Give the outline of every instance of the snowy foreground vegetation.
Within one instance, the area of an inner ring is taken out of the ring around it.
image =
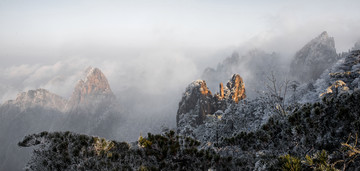
[[[212,95],[207,89],[205,82],[198,82],[190,86],[184,94],[182,105],[184,110],[179,109],[177,130],[166,131],[157,135],[149,134],[132,143],[112,141],[101,138],[67,132],[41,133],[26,136],[18,145],[22,147],[36,146],[31,159],[25,167],[30,170],[209,170],[304,170],[355,170],[360,168],[360,147],[357,143],[360,129],[360,101],[359,78],[360,51],[352,51],[323,73],[319,79],[303,84],[291,95],[283,95],[274,93],[266,94],[256,99],[244,99],[237,102],[237,94],[244,92],[241,88],[242,80],[232,79],[224,89],[224,93]],[[219,104],[216,109],[210,104]],[[216,112],[208,114],[208,110]]]
[[[50,133],[44,132],[25,137],[23,141],[19,142],[19,146],[25,147],[38,145],[27,168],[33,170],[54,170],[58,169],[65,170],[126,170],[191,170],[218,169],[222,170],[257,169],[265,169],[274,170],[295,168],[310,169],[317,168],[334,170],[343,168],[352,169],[359,167],[359,148],[356,143],[357,139],[357,133],[360,129],[359,103],[360,97],[360,91],[357,90],[351,94],[343,94],[337,97],[329,97],[318,103],[306,104],[293,110],[291,114],[281,117],[277,116],[271,117],[267,123],[255,131],[251,132],[240,132],[231,137],[223,138],[216,144],[210,148],[203,147],[200,142],[188,137],[178,136],[173,130],[160,135],[148,134],[146,138],[140,137],[138,141],[131,144],[124,142],[109,141],[100,138],[66,132],[60,132]]]

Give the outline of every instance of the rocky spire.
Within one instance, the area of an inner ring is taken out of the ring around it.
[[[85,72],[85,77],[78,82],[70,99],[68,104],[68,108],[73,108],[79,106],[88,106],[101,101],[110,101],[114,99],[115,97],[113,93],[110,88],[110,86],[107,79],[104,74],[99,70],[101,69],[89,67]]]
[[[240,99],[241,100],[245,98],[246,98],[245,89],[245,85],[242,78],[241,78],[239,74],[233,74],[232,78],[231,79],[227,84],[228,93],[228,98],[233,100],[236,103],[238,103]]]
[[[308,82],[308,81],[317,79],[322,74],[324,70],[328,68],[335,63],[337,59],[337,55],[335,47],[335,42],[333,37],[330,37],[326,31],[324,31],[318,36],[312,40],[296,53],[294,58],[291,64],[291,74],[303,82]]]
[[[220,83],[219,87],[220,85],[220,92],[219,90],[220,95],[219,98],[222,99],[224,98],[224,90],[223,83]]]
[[[217,110],[225,110],[227,106],[227,103],[237,103],[246,97],[245,92],[245,86],[243,80],[239,74],[234,74],[229,82],[225,88],[221,82],[220,85],[220,92],[213,96],[207,86],[205,80],[198,80],[193,82],[187,87],[179,104],[179,108],[177,112],[177,125],[179,126],[189,124],[193,126],[201,125],[206,118],[206,115],[210,115],[214,114]]]

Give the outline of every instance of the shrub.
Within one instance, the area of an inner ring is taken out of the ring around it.
[[[300,171],[301,169],[301,163],[300,159],[299,159],[288,154],[286,155],[280,157],[280,158],[282,165],[282,169],[285,171]]]

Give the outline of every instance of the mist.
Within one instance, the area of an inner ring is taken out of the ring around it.
[[[299,2],[277,1],[273,2],[261,1],[247,2],[229,1],[225,2],[209,1],[142,1],[138,0],[129,2],[121,1],[45,1],[41,0],[31,1],[12,1],[2,0],[0,6],[0,104],[16,98],[19,93],[40,88],[44,88],[66,99],[70,98],[76,84],[83,76],[85,69],[90,66],[99,68],[107,78],[125,117],[124,122],[113,134],[114,139],[122,141],[136,141],[140,134],[159,133],[163,127],[175,128],[178,105],[186,86],[195,80],[200,79],[206,68],[210,67],[215,68],[224,60],[235,52],[242,56],[252,57],[248,53],[255,49],[260,50],[267,54],[276,53],[283,65],[287,64],[298,50],[309,41],[325,30],[334,38],[338,54],[352,48],[355,42],[360,40],[360,14],[358,1],[303,1]],[[251,66],[246,64],[253,59],[246,59],[238,73],[248,78],[250,87],[256,83],[255,75],[249,71]],[[212,92],[216,92],[217,83],[209,83]],[[283,66],[282,72],[287,72],[288,68]],[[230,75],[223,80],[229,80]]]

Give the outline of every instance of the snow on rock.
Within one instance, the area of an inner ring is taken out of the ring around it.
[[[338,87],[334,85],[341,83],[343,86],[346,85],[344,91],[349,91],[351,92],[359,88],[360,68],[360,50],[351,51],[345,58],[340,59],[331,67],[323,72],[323,74],[316,81],[301,85],[296,95],[299,99],[298,103],[311,103],[319,101],[321,98],[321,94],[325,93],[329,90],[328,88],[332,89]],[[333,91],[329,93],[334,93],[337,91]]]

